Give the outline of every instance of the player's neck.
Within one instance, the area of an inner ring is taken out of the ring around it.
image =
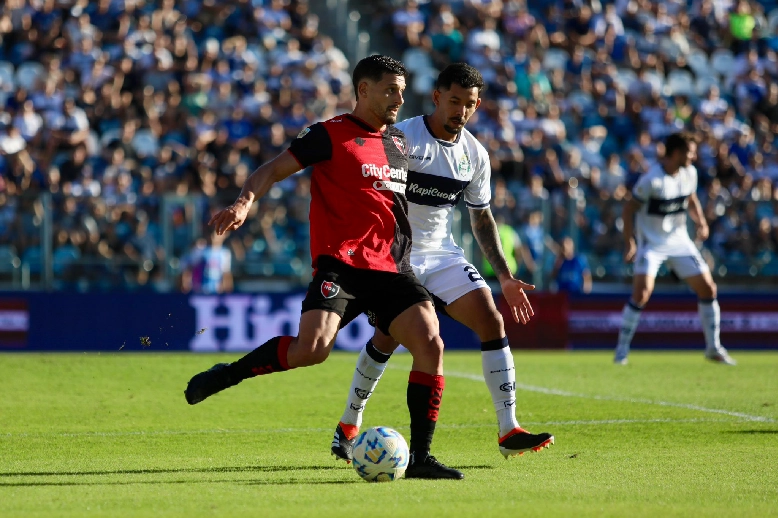
[[[425,116],[429,130],[436,139],[451,142],[455,142],[458,138],[460,134],[446,132],[443,122],[437,119],[434,114]]]
[[[680,170],[680,166],[676,167],[670,165],[665,161],[664,160],[661,164],[663,171],[667,174],[671,176],[675,176]]]
[[[357,105],[350,115],[359,119],[366,124],[372,128],[377,132],[383,133],[386,129],[387,125],[377,117],[373,113],[366,109],[361,109],[359,105]]]

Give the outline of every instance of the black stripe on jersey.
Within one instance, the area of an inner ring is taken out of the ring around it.
[[[413,171],[409,171],[406,189],[406,197],[408,201],[419,205],[439,207],[453,206],[457,204],[469,182],[443,177],[436,175],[421,173]]]
[[[679,213],[685,211],[688,206],[688,196],[681,196],[671,199],[661,199],[652,197],[648,199],[647,214],[657,216],[664,216]]]
[[[478,209],[484,209],[491,206],[489,202],[482,204],[474,204],[466,203],[467,208]]]

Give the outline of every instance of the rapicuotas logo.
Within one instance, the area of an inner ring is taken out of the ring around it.
[[[422,196],[431,196],[441,198],[450,201],[455,201],[459,193],[449,193],[441,191],[436,188],[430,188],[422,187],[416,183],[412,183],[407,186],[407,191]]]

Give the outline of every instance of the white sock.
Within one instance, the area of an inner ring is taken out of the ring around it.
[[[706,350],[711,351],[717,351],[721,348],[720,337],[720,307],[717,299],[706,301],[698,300],[698,311],[706,343]]]
[[[360,428],[364,408],[385,369],[391,354],[386,354],[376,349],[371,339],[360,352],[357,362],[344,413],[340,422]]]
[[[515,428],[520,427],[515,415],[515,371],[513,357],[506,338],[482,343],[482,371],[493,401],[499,425],[499,436],[502,437]],[[500,349],[494,349],[499,345]]]
[[[618,348],[629,350],[631,342],[637,328],[642,311],[642,309],[636,305],[630,300],[624,307],[622,314],[622,325],[619,332],[618,341]]]

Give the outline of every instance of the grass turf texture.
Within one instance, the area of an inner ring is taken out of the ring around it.
[[[479,352],[446,354],[447,383],[433,450],[440,460],[465,472],[465,481],[404,481],[371,485],[329,455],[329,444],[344,404],[355,360],[354,354],[334,353],[324,365],[248,380],[191,408],[181,393],[192,374],[237,356],[151,353],[123,354],[3,354],[0,362],[0,516],[112,516],[508,516],[778,516],[778,353],[738,353],[739,366],[731,368],[703,361],[702,353],[632,353],[629,366],[612,366],[610,353],[516,353],[519,421],[529,430],[554,432],[557,444],[546,450],[505,461],[498,452],[494,411],[481,375]],[[396,354],[367,408],[364,426],[390,425],[408,437],[405,395],[410,356]]]

